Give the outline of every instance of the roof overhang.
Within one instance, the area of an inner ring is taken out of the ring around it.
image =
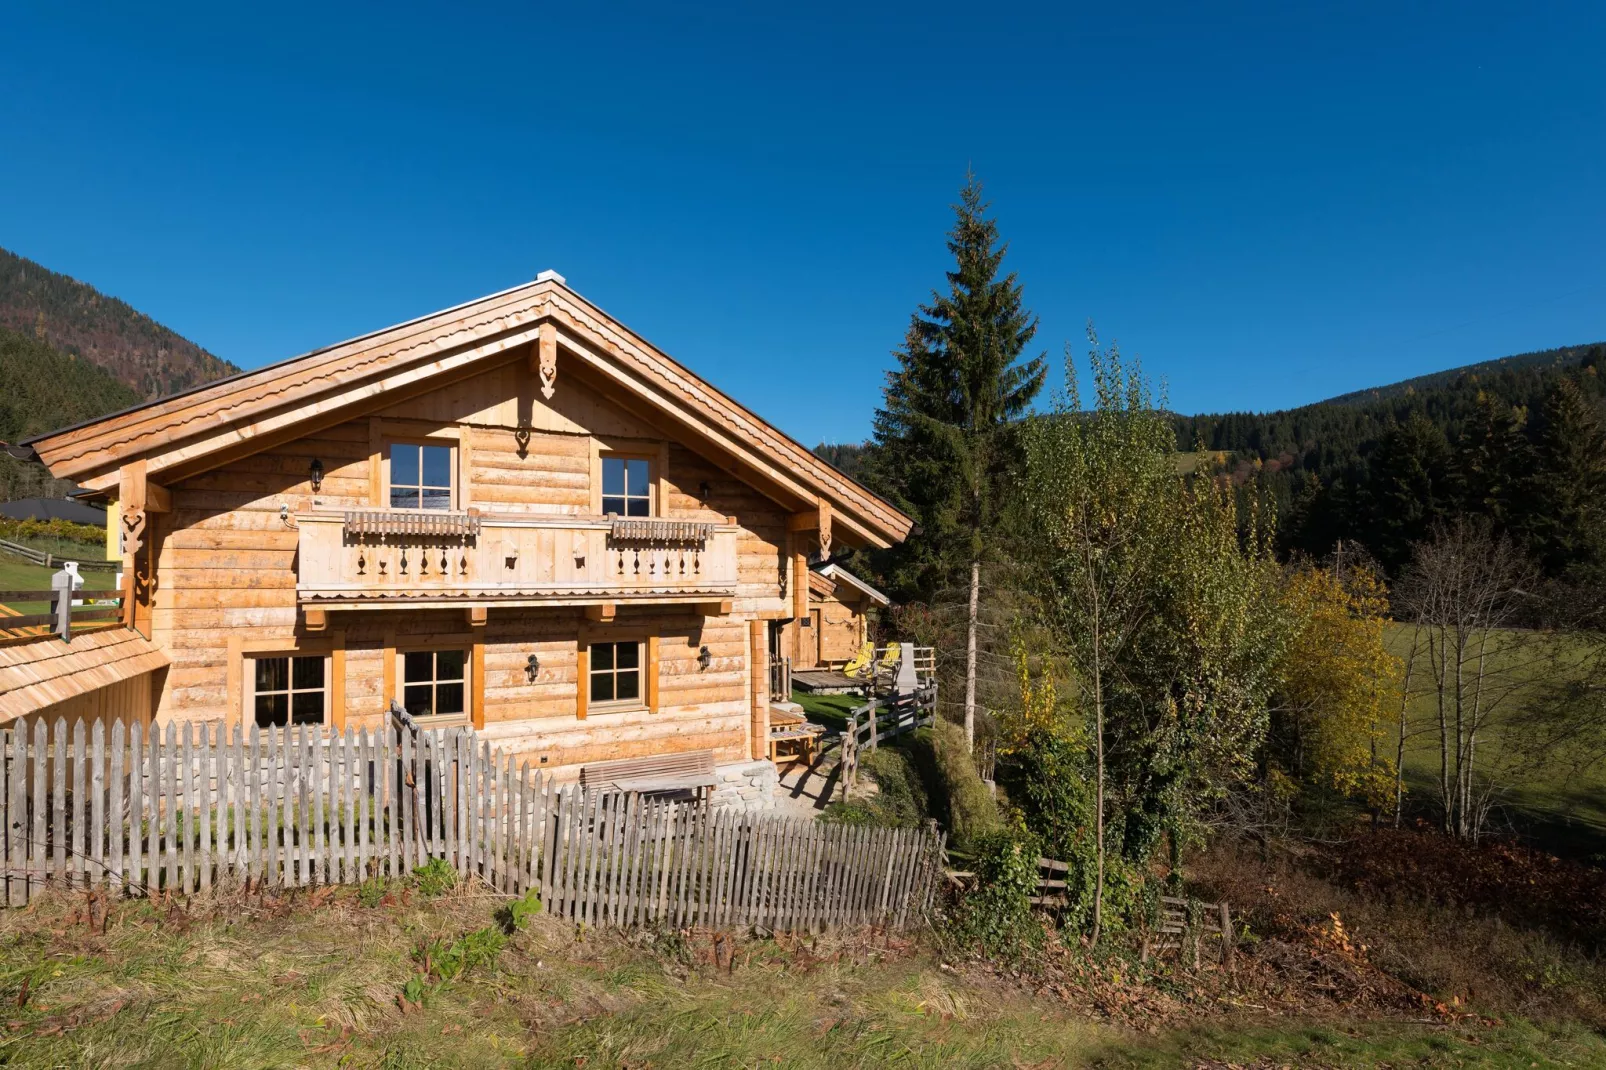
[[[52,635],[21,644],[0,646],[0,723],[37,712],[42,708],[169,666],[170,658],[137,632],[119,627],[78,633],[67,643]]]
[[[913,525],[911,519],[624,327],[555,278],[544,275],[539,281],[80,425],[36,437],[27,442],[56,477],[75,480],[93,493],[116,493],[121,466],[143,459],[150,479],[173,482],[426,392],[526,353],[545,324],[553,324],[562,353],[589,379],[602,381],[623,404],[648,413],[730,470],[790,509],[809,510],[828,500],[838,531],[855,543],[883,547],[904,539]]]
[[[837,564],[831,563],[823,566],[816,570],[818,574],[838,583],[844,583],[860,592],[877,605],[886,606],[891,605],[891,599],[886,595]]]

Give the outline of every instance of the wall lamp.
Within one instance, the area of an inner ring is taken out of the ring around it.
[[[539,669],[539,661],[537,655],[532,653],[528,657],[526,663],[525,670],[528,682],[533,684],[537,681]]]
[[[309,470],[310,481],[313,492],[316,493],[320,490],[324,475],[324,466],[320,459],[315,458],[311,462]]]
[[[702,645],[699,650],[697,660],[700,670],[707,670],[711,663],[711,654],[707,645]]]

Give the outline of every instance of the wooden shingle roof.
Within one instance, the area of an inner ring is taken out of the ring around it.
[[[123,627],[81,632],[65,643],[53,635],[24,643],[0,647],[0,722],[7,722],[50,705],[167,666],[170,658],[137,632]]]

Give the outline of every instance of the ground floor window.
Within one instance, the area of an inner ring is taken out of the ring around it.
[[[277,656],[269,655],[250,658],[253,689],[251,702],[255,723],[262,728],[292,724],[321,724],[325,722],[328,707],[327,658],[323,655],[297,656],[289,655]]]
[[[460,716],[467,714],[467,651],[460,649],[431,651],[407,651],[402,654],[403,705],[415,719]]]
[[[638,641],[594,643],[589,646],[589,702],[591,706],[620,705],[640,705],[644,692],[642,681],[642,644]]]

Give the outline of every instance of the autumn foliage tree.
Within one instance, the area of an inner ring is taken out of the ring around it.
[[[1385,646],[1384,631],[1388,610],[1387,590],[1374,570],[1364,567],[1343,570],[1304,564],[1289,570],[1282,588],[1282,601],[1290,629],[1278,674],[1268,746],[1269,774],[1288,778],[1295,790],[1316,790],[1354,799],[1377,810],[1386,805],[1393,790],[1394,764],[1388,753],[1387,741],[1394,711],[1390,703],[1399,686],[1400,662]]]

